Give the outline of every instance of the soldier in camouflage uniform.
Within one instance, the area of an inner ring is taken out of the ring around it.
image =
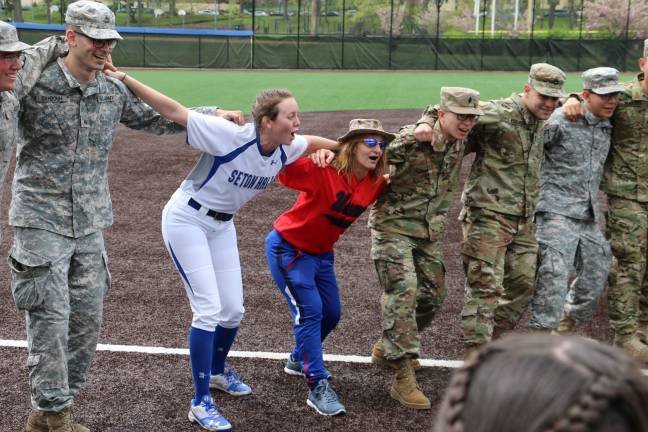
[[[373,362],[396,369],[391,395],[405,406],[420,409],[430,409],[430,402],[417,386],[414,371],[420,348],[420,332],[427,327],[446,296],[445,271],[441,249],[444,221],[459,175],[464,152],[464,140],[482,112],[478,107],[479,93],[471,89],[451,87],[441,88],[440,105],[429,108],[433,136],[426,142],[418,142],[413,135],[415,124],[402,127],[396,139],[387,147],[386,154],[389,167],[390,182],[371,210],[369,222],[372,238],[371,253],[383,291],[381,302],[383,328],[382,337],[372,348]]]
[[[542,155],[544,122],[557,106],[559,97],[563,96],[562,87],[566,77],[561,70],[548,64],[540,63],[532,66],[522,94],[514,94],[506,99],[491,101],[480,106],[485,112],[468,137],[466,152],[474,151],[476,155],[464,192],[464,208],[461,214],[464,236],[461,252],[463,258],[465,275],[465,302],[461,318],[461,326],[464,343],[468,351],[497,337],[503,332],[513,328],[527,307],[533,292],[536,264],[537,244],[533,220],[539,185],[539,172]],[[429,129],[427,112],[417,126],[417,139],[423,138]]]
[[[16,140],[18,123],[18,112],[20,108],[20,101],[32,88],[46,64],[67,51],[67,45],[63,37],[50,37],[40,42],[33,47],[19,41],[16,28],[0,20],[0,194],[4,186],[4,181]]]
[[[25,311],[29,352],[28,363],[33,411],[28,420],[27,431],[50,432],[88,431],[85,427],[73,424],[72,409],[74,398],[85,382],[88,368],[95,352],[102,319],[103,298],[111,284],[102,230],[112,224],[112,211],[106,171],[114,134],[119,121],[129,127],[157,133],[174,133],[184,129],[165,120],[135,96],[118,80],[106,77],[101,71],[115,43],[121,38],[114,28],[114,15],[104,4],[83,0],[69,5],[66,15],[66,38],[70,47],[69,54],[46,68],[28,96],[23,99],[19,127],[23,136],[18,145],[9,222],[14,230],[14,240],[8,260],[11,268],[14,299],[18,308]]]
[[[624,89],[620,94],[619,103],[611,120],[613,127],[611,148],[605,165],[601,187],[608,195],[608,210],[606,216],[606,232],[616,262],[613,262],[608,280],[608,308],[611,326],[615,332],[614,343],[641,362],[648,363],[648,275],[646,271],[648,256],[648,135],[648,84],[644,77],[648,71],[648,38],[644,43],[643,57],[639,59],[640,72],[634,80],[623,84]],[[570,100],[569,106],[564,107],[575,115],[580,109],[576,102]]]
[[[529,327],[540,330],[555,330],[559,328],[560,332],[572,332],[575,326],[591,318],[605,285],[612,257],[609,245],[598,226],[599,219],[598,190],[610,144],[612,126],[609,120],[618,102],[618,93],[624,88],[618,84],[618,71],[612,68],[600,67],[585,71],[582,76],[584,90],[582,96],[585,100],[585,112],[578,122],[566,119],[562,108],[558,108],[546,123],[544,134],[544,157],[540,178],[540,191],[536,213],[537,237],[539,249],[536,285],[532,302],[532,314]],[[571,268],[575,263],[577,271],[576,277],[568,284]]]

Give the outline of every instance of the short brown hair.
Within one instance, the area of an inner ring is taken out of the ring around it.
[[[363,138],[371,134],[361,134],[355,134],[340,142],[339,151],[332,164],[335,169],[342,175],[350,176],[353,175],[358,163],[355,157],[356,147],[362,143],[362,138]],[[383,152],[379,158],[375,169],[369,172],[369,176],[379,181],[386,169],[385,153],[383,148]]]
[[[267,117],[272,120],[275,120],[278,114],[277,105],[286,99],[295,97],[288,89],[278,88],[264,90],[258,94],[254,103],[252,106],[252,114],[256,128],[260,131],[263,117]]]
[[[613,430],[617,432],[639,432],[648,430],[648,383],[635,362],[619,350],[605,344],[577,337],[566,337],[546,335],[519,335],[499,340],[486,346],[469,356],[463,367],[453,375],[437,419],[435,432],[558,432],[579,431],[600,432]]]

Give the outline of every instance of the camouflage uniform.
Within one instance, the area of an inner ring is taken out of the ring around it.
[[[394,360],[404,357],[417,358],[420,350],[420,332],[427,327],[446,296],[445,275],[441,245],[445,217],[451,201],[453,190],[458,183],[461,165],[464,154],[464,140],[447,141],[444,137],[437,117],[439,106],[434,106],[425,111],[433,129],[434,143],[416,142],[413,133],[416,125],[408,125],[401,128],[397,137],[386,149],[386,159],[389,166],[390,182],[370,211],[369,223],[372,237],[371,257],[374,261],[379,279],[384,291],[381,302],[385,359]],[[467,94],[472,97],[469,102],[474,105],[471,112],[477,112],[479,94],[471,89]],[[445,96],[442,90],[442,104]]]
[[[540,329],[557,329],[563,308],[567,317],[577,325],[591,318],[604,287],[611,261],[610,247],[598,227],[599,207],[597,196],[605,159],[609,150],[612,126],[607,118],[598,118],[586,109],[585,115],[577,122],[568,121],[560,107],[552,115],[545,126],[544,137],[544,160],[542,166],[536,223],[539,248],[536,285],[532,303],[532,315],[529,326]],[[574,262],[577,266],[577,274],[572,283],[568,284],[569,273]],[[597,68],[584,72],[583,81],[598,70],[616,70],[609,68]],[[589,84],[584,88],[593,89],[595,85]]]
[[[617,335],[624,336],[635,334],[638,326],[648,327],[648,282],[646,273],[648,238],[648,121],[648,94],[640,87],[645,75],[641,72],[634,81],[623,84],[625,89],[620,95],[619,103],[612,118],[613,129],[611,150],[605,165],[602,188],[608,194],[608,210],[606,216],[606,231],[616,262],[610,271],[608,294],[608,307],[611,326]]]
[[[30,91],[48,62],[50,62],[67,51],[67,45],[63,37],[50,37],[40,42],[29,49],[29,45],[20,43],[17,45],[17,32],[13,26],[0,21],[0,52],[13,52],[22,51],[23,66],[18,74],[13,91],[0,91],[0,195],[4,186],[4,181],[17,137],[18,125],[18,114],[20,107],[20,100]],[[13,46],[9,44],[13,41]]]
[[[513,94],[510,98],[488,102],[481,106],[485,113],[471,132],[467,142],[467,151],[476,151],[476,156],[464,190],[464,208],[461,215],[463,223],[464,241],[461,248],[465,274],[465,296],[461,319],[463,342],[470,348],[492,340],[494,329],[499,332],[513,328],[528,306],[533,292],[536,264],[537,244],[533,219],[539,186],[539,171],[542,154],[544,122],[537,119],[526,108],[520,94]],[[562,96],[562,88],[565,78],[564,73],[551,65],[537,64],[531,67],[529,82],[539,93],[554,97]]]
[[[59,412],[72,403],[75,395],[84,384],[87,370],[95,351],[102,318],[102,300],[110,285],[110,279],[102,230],[112,224],[112,208],[108,189],[107,170],[108,158],[117,125],[121,122],[131,128],[158,133],[180,132],[182,128],[163,119],[147,105],[133,95],[122,83],[99,72],[85,86],[80,84],[60,59],[45,69],[30,94],[24,99],[20,120],[20,130],[23,136],[18,146],[9,221],[14,228],[14,241],[8,260],[12,271],[12,288],[17,306],[26,312],[27,331],[29,350],[28,362],[33,408],[44,411]],[[84,31],[97,30],[99,34],[89,33],[90,37],[102,39],[114,38],[115,30],[106,30],[106,20],[97,28],[78,25]],[[67,23],[70,12],[90,3],[94,11],[99,3],[77,2],[68,6]],[[90,17],[105,18],[98,11]],[[114,15],[111,23],[114,29]]]

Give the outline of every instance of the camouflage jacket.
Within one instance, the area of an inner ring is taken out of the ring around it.
[[[24,65],[17,75],[14,90],[0,92],[0,194],[4,186],[4,180],[16,140],[18,127],[18,115],[20,107],[20,100],[32,90],[45,66],[67,51],[67,43],[63,37],[49,37],[23,52]]]
[[[8,221],[14,226],[38,228],[75,238],[87,235],[110,226],[113,220],[107,175],[108,157],[119,121],[134,129],[141,129],[160,134],[179,132],[184,128],[164,119],[150,107],[132,94],[122,83],[99,72],[84,90],[64,64],[62,58],[45,69],[29,95],[23,99],[20,120],[21,139],[17,148],[12,200]]]
[[[509,98],[479,103],[484,113],[468,136],[466,144],[466,153],[475,151],[476,155],[464,191],[464,202],[466,206],[484,208],[497,212],[515,216],[530,217],[534,215],[539,187],[539,171],[543,148],[543,138],[542,129],[545,121],[539,121],[526,109],[519,94],[514,94]],[[427,109],[419,122],[429,123]]]
[[[611,149],[606,162],[603,178],[602,189],[609,194],[642,202],[648,202],[648,94],[641,87],[641,82],[644,78],[643,74],[639,74],[635,80],[624,84],[625,91],[621,93],[619,103],[611,120],[613,125]]]
[[[540,192],[536,212],[551,212],[577,219],[593,219],[598,222],[599,207],[597,196],[605,162],[610,146],[612,126],[609,120],[595,117],[587,108],[585,114],[579,121],[571,122],[564,117],[562,108],[558,108],[546,123],[544,133],[544,157],[541,170],[540,183]]]
[[[369,219],[369,225],[372,229],[432,240],[441,240],[445,216],[451,202],[453,190],[458,183],[461,165],[464,154],[464,141],[447,142],[442,136],[439,124],[436,120],[436,106],[428,111],[435,139],[434,146],[429,143],[416,142],[413,135],[415,124],[401,127],[397,138],[387,146],[386,155],[389,166],[390,182],[371,209]]]

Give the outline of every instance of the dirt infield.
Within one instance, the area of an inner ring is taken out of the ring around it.
[[[123,128],[117,134],[109,169],[116,224],[105,232],[113,285],[106,299],[101,343],[186,348],[191,314],[181,283],[163,246],[160,231],[161,209],[194,163],[198,153],[185,145],[185,136],[157,137]],[[433,402],[433,410],[419,412],[403,408],[389,397],[390,374],[369,364],[333,362],[326,365],[334,376],[333,385],[348,409],[346,417],[324,418],[306,406],[307,387],[301,379],[283,374],[283,361],[235,358],[230,361],[253,388],[253,394],[243,398],[214,395],[236,431],[429,431],[451,371],[438,368],[423,368],[418,374],[420,385]],[[185,418],[192,391],[188,356],[180,355],[156,355],[101,352],[94,358],[88,383],[76,402],[77,418],[95,431],[198,431]],[[265,262],[264,239],[275,217],[290,206],[296,194],[275,184],[235,215],[244,279],[246,314],[233,349],[239,351],[289,352],[292,345],[292,330],[288,309],[272,281]],[[368,356],[372,342],[380,335],[379,301],[380,291],[369,255],[370,242],[365,213],[339,241],[336,248],[336,270],[341,289],[343,316],[340,325],[325,344],[325,353]],[[458,253],[460,234],[457,222],[458,194],[448,219],[445,248],[449,296],[430,329],[423,336],[423,358],[460,359],[463,354],[459,338],[459,314],[462,306],[463,280]],[[0,431],[22,431],[30,409],[25,348],[0,348]],[[420,110],[303,114],[302,132],[335,138],[345,131],[351,117],[379,117],[388,131],[417,120]],[[0,248],[3,262],[0,268],[0,339],[25,340],[24,319],[16,310],[10,294],[7,267],[4,262],[11,239],[11,230],[5,230]],[[583,329],[584,333],[602,340],[611,339],[603,304],[594,321]],[[5,189],[1,221],[5,226],[9,192]]]

